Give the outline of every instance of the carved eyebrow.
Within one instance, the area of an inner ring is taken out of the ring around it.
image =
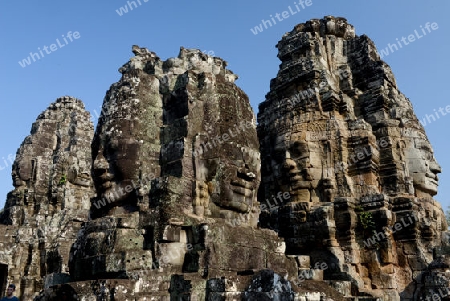
[[[425,145],[427,144],[421,144],[423,145],[419,145],[419,149],[426,150],[431,153],[433,153],[432,150],[431,146]]]

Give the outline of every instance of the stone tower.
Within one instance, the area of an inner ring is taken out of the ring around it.
[[[75,240],[82,223],[88,220],[90,201],[94,191],[91,175],[91,143],[93,135],[93,125],[90,119],[90,114],[86,111],[82,102],[76,98],[65,96],[58,99],[39,115],[32,127],[30,135],[26,138],[18,150],[12,169],[12,178],[15,189],[8,194],[5,206],[0,216],[2,231],[0,240],[3,247],[0,256],[0,263],[7,271],[6,275],[1,275],[3,282],[15,283],[17,294],[30,301],[37,292],[50,286],[67,282],[70,278],[68,265],[71,246]]]
[[[437,175],[441,170],[433,155],[433,151],[422,126],[415,115],[410,101],[399,91],[390,67],[381,60],[373,42],[365,35],[357,36],[352,26],[345,19],[328,16],[321,19],[314,19],[298,25],[290,32],[286,33],[277,45],[281,65],[277,77],[272,79],[266,99],[259,107],[258,122],[258,134],[261,146],[262,178],[259,200],[271,200],[274,194],[288,192],[291,196],[290,200],[273,209],[266,207],[260,218],[262,225],[276,230],[286,241],[288,255],[310,255],[311,259],[325,261],[330,268],[325,271],[325,279],[350,281],[353,289],[389,300],[415,300],[440,285],[426,277],[430,264],[434,264],[442,242],[442,233],[447,230],[446,220],[440,205],[432,198],[437,192]]]
[[[185,296],[202,299],[224,298],[257,292],[259,286],[251,287],[252,278],[273,282],[266,289],[272,292],[276,283],[286,283],[297,278],[297,268],[294,260],[284,256],[284,244],[272,230],[256,228],[260,209],[256,198],[260,182],[260,161],[255,119],[247,95],[233,83],[237,76],[225,68],[227,64],[222,58],[208,56],[198,50],[181,48],[179,56],[162,62],[154,52],[134,46],[132,50],[135,56],[118,70],[123,74],[121,80],[111,86],[104,99],[103,108],[92,144],[93,176],[97,194],[92,200],[90,221],[82,228],[71,253],[70,270],[78,291],[83,293],[89,285],[85,282],[103,279],[109,295],[134,297],[159,296],[163,300]],[[262,276],[256,273],[270,268],[283,276],[271,272]],[[83,296],[99,294],[99,290],[89,290]],[[115,279],[124,279],[120,288]]]

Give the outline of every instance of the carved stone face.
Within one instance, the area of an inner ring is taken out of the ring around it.
[[[309,28],[310,28],[312,32],[319,32],[320,28],[320,20],[318,19],[311,19],[311,20],[307,22],[307,26],[309,26]]]
[[[292,135],[290,140],[286,140],[281,136],[277,137],[277,142],[274,150],[274,154],[272,162],[272,168],[275,172],[274,175],[283,192],[289,192],[291,196],[291,201],[304,202],[310,202],[310,192],[312,176],[310,172],[310,155],[308,143],[298,135]]]
[[[327,34],[335,34],[336,28],[336,22],[334,17],[329,16],[327,17],[326,18],[326,24]]]
[[[62,161],[61,172],[65,175],[67,175],[67,180],[71,183],[75,185],[86,187],[92,187],[91,167],[90,160],[91,160],[90,155],[88,159],[84,156],[80,158],[78,150],[83,154],[87,154],[90,153],[90,148],[78,149],[75,147],[70,149],[71,153],[66,156]]]
[[[336,18],[336,35],[341,36],[339,37],[344,37],[347,29],[347,23],[346,19],[342,18]]]
[[[219,199],[219,203],[221,207],[229,207],[239,212],[249,212],[255,201],[257,184],[256,179],[259,172],[258,168],[259,160],[259,156],[250,149],[242,147],[239,153],[236,149],[229,153],[235,153],[233,157],[227,158],[223,158],[224,166],[224,171],[222,175],[220,187],[223,192]],[[230,150],[237,147],[233,144],[229,144]]]
[[[21,175],[21,171],[20,164],[19,165],[18,163],[13,165],[12,173],[11,174],[14,187],[19,187],[25,184],[23,180],[23,175]],[[28,177],[29,179],[29,176]]]
[[[109,200],[108,208],[116,207],[120,210],[124,209],[126,213],[138,210],[137,205],[138,196],[148,195],[147,185],[145,189],[140,189],[142,182],[159,176],[159,160],[161,145],[159,139],[162,121],[162,100],[159,92],[160,82],[158,78],[142,73],[142,77],[138,77],[140,70],[128,73],[124,73],[120,81],[112,85],[105,98],[104,109],[98,123],[92,144],[93,170],[93,178],[97,194],[97,198]]]
[[[224,214],[228,215],[227,211],[232,211],[240,213],[249,213],[254,208],[260,180],[260,163],[259,146],[254,125],[252,123],[253,115],[246,95],[228,82],[223,83],[224,79],[218,78],[219,84],[219,94],[222,88],[226,96],[212,108],[205,108],[203,117],[203,131],[197,134],[195,139],[196,149],[202,150],[195,156],[196,182],[196,192],[197,200],[193,203],[212,204],[217,206],[219,210],[224,210]],[[235,95],[230,94],[228,89],[234,89]],[[209,207],[215,210],[214,206]]]
[[[95,183],[98,188],[99,197],[104,197],[113,194],[114,202],[118,205],[123,201],[133,196],[130,192],[131,187],[137,187],[139,180],[139,164],[138,157],[140,145],[137,140],[127,135],[123,135],[118,137],[108,137],[104,142],[102,141],[101,146],[97,154],[94,154],[95,158],[94,163],[94,179]]]
[[[429,195],[433,196],[437,194],[438,179],[437,174],[441,172],[441,168],[435,160],[431,146],[429,142],[420,138],[416,138],[414,141],[414,146],[407,148],[406,155],[406,159],[409,173],[413,180],[413,184],[416,191],[416,196],[422,196]]]
[[[284,204],[276,211],[262,211],[266,220],[261,222],[262,226],[276,229],[281,237],[285,237],[287,254],[309,254],[311,258],[323,256],[324,252],[330,252],[340,258],[338,269],[350,271],[350,266],[362,262],[368,266],[367,272],[348,272],[356,279],[367,273],[374,287],[387,287],[390,280],[405,284],[400,291],[404,294],[412,279],[426,269],[426,264],[419,267],[407,261],[400,263],[397,258],[410,256],[407,248],[415,248],[428,263],[434,259],[432,246],[441,244],[441,230],[446,228],[444,215],[439,205],[431,197],[437,192],[437,175],[440,171],[427,138],[414,113],[410,102],[397,88],[390,68],[376,56],[374,43],[364,37],[350,41],[358,45],[363,39],[369,50],[363,54],[358,47],[345,53],[344,48],[334,43],[311,51],[311,45],[325,45],[329,37],[322,36],[327,28],[329,33],[333,31],[333,23],[329,17],[321,21],[321,34],[299,35],[296,31],[286,34],[278,44],[279,57],[282,61],[278,75],[271,82],[271,89],[265,102],[260,105],[258,132],[261,142],[263,165],[261,195],[268,199],[281,190],[291,193],[291,201],[310,205],[306,226],[300,209],[292,210],[294,204]],[[294,107],[282,98],[289,99],[300,87],[322,87],[316,95],[318,107],[300,105]],[[341,37],[348,39],[355,36],[354,28],[342,19],[336,19],[334,39],[345,45]],[[360,239],[392,229],[395,224],[396,232],[383,238],[383,242],[375,247],[360,244]],[[391,263],[397,264],[396,270],[383,281],[379,281],[379,266]],[[344,71],[343,66],[350,69],[345,81],[328,76],[336,70]],[[373,232],[364,225],[364,214],[369,212],[374,219]],[[303,30],[309,32],[315,27],[314,20],[308,22]],[[348,66],[339,58],[333,57],[338,52],[348,59]],[[332,64],[326,60],[331,57]],[[298,78],[302,73],[304,80]]]
[[[17,188],[18,187],[26,185],[26,182],[31,180],[32,174],[32,162],[31,158],[27,157],[20,157],[22,158],[17,158],[13,165],[11,174],[13,182],[13,186]]]
[[[90,187],[92,182],[91,174],[90,173],[90,169],[87,165],[85,161],[79,159],[71,156],[69,164],[69,168],[67,177],[68,181],[75,185],[83,186],[86,187]]]
[[[213,148],[208,150],[196,159],[203,174],[200,179],[208,188],[209,196],[214,203],[221,208],[244,213],[249,212],[254,205],[256,200],[256,190],[259,184],[260,164],[260,159],[257,147],[242,146],[232,141],[230,141],[218,146],[219,150]],[[220,153],[219,157],[216,153]]]

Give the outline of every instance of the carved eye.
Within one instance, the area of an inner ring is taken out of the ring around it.
[[[109,157],[115,157],[118,149],[118,141],[115,139],[108,139],[106,144],[105,147],[105,155]]]
[[[304,142],[296,141],[290,148],[291,159],[298,159],[309,156],[308,155],[308,147],[306,143]]]
[[[428,151],[425,153],[425,159],[428,161],[435,161],[434,157],[430,150],[426,150]]]

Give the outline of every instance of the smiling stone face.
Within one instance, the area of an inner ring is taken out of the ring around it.
[[[420,137],[410,138],[411,146],[415,147],[410,147],[405,150],[406,154],[405,155],[406,162],[409,174],[413,181],[413,185],[415,189],[415,194],[420,197],[433,196],[437,194],[438,180],[437,174],[441,172],[441,168],[434,157],[432,148],[427,138]]]
[[[93,144],[93,162],[94,180],[97,191],[97,200],[112,199],[97,213],[101,216],[133,210],[146,206],[153,208],[153,218],[159,219],[156,215],[164,216],[162,224],[167,222],[184,223],[194,215],[228,219],[235,214],[248,214],[256,208],[256,194],[259,183],[260,161],[253,113],[247,95],[233,83],[237,76],[225,69],[226,62],[218,58],[212,58],[196,50],[182,48],[178,57],[162,62],[148,51],[142,51],[122,68],[123,76],[119,82],[113,85],[105,98],[104,110],[99,122]],[[153,174],[156,182],[144,189],[141,184],[144,173]]]
[[[283,192],[289,192],[291,196],[291,201],[296,202],[310,202],[311,198],[312,176],[310,173],[310,154],[308,144],[300,135],[294,135],[291,139],[285,140],[283,136],[278,138],[274,150],[272,165],[276,181]],[[301,140],[291,140],[292,138],[296,139],[296,136]]]
[[[114,196],[114,202],[118,205],[128,198],[130,204],[136,204],[136,193],[132,194],[127,187],[137,187],[139,182],[139,157],[140,145],[138,141],[130,136],[122,136],[118,137],[108,137],[102,141],[98,152],[96,155],[93,166],[94,166],[95,181],[98,191],[100,197],[105,197],[112,193]],[[129,134],[129,131],[124,132]]]
[[[259,185],[260,164],[259,153],[256,146],[246,147],[241,147],[235,144],[231,143],[225,147],[225,151],[230,148],[226,153],[234,154],[230,157],[224,158],[225,171],[221,180],[221,191],[225,191],[220,198],[219,206],[232,209],[242,213],[248,213],[255,206],[256,200],[256,192]],[[233,152],[233,148],[237,148]]]
[[[217,157],[217,150],[206,151],[202,156],[196,159],[199,169],[204,170],[203,174],[199,175],[198,181],[204,182],[208,188],[208,198],[217,206],[226,210],[230,210],[242,213],[249,213],[256,203],[256,192],[259,182],[259,153],[256,147],[245,147],[233,142],[226,142],[220,146],[220,154],[230,154],[230,156],[221,155]]]
[[[196,136],[195,148],[197,152],[194,160],[197,173],[196,181],[202,183],[208,187],[209,206],[217,206],[219,210],[232,211],[238,213],[249,213],[256,205],[256,195],[260,180],[260,159],[255,127],[252,122],[254,118],[246,95],[230,83],[220,79],[219,89],[227,93],[217,104],[217,110],[205,110],[204,121],[205,125]],[[212,208],[205,208],[206,212],[218,211]],[[230,91],[236,92],[235,96],[230,95]]]
[[[106,95],[102,111],[92,145],[93,163],[93,177],[97,193],[94,203],[98,201],[108,200],[106,206],[92,207],[95,216],[102,216],[137,211],[143,206],[148,206],[148,200],[151,180],[160,175],[159,159],[160,147],[160,129],[162,125],[162,98],[159,92],[160,80],[154,76],[147,74],[140,69],[131,69],[129,73],[125,71],[120,81],[112,85]],[[159,59],[147,51],[143,56],[147,58],[149,65]],[[131,62],[141,66],[143,57],[139,56]],[[143,200],[139,205],[138,199]]]

